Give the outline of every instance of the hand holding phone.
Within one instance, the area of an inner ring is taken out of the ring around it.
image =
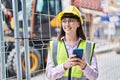
[[[77,55],[75,56],[77,57],[81,59],[82,59],[83,53],[83,49],[81,48],[77,48],[73,50],[73,54]]]

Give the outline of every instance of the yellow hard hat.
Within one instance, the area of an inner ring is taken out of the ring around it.
[[[81,24],[83,24],[83,20],[80,12],[75,6],[69,6],[67,7],[61,12],[57,15],[59,20],[61,21],[61,17],[62,17],[64,13],[71,13],[79,17],[80,19]]]

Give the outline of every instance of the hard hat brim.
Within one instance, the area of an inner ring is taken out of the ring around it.
[[[62,12],[64,11],[60,12],[57,16],[60,22],[61,22],[61,17],[62,17],[64,13],[71,13],[79,17],[80,19],[80,23],[83,24],[83,22],[82,17],[78,15],[74,12]]]

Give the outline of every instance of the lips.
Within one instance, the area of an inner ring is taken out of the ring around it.
[[[73,28],[69,27],[65,27],[65,30],[69,31],[70,30]]]

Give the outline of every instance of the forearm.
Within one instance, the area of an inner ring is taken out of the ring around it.
[[[91,67],[88,65],[87,65],[85,69],[84,68],[83,73],[86,77],[87,78],[91,80],[97,80],[98,74],[98,73],[97,69],[95,69]]]
[[[62,77],[65,71],[63,67],[63,64],[62,64],[60,65],[59,65],[55,67],[50,66],[50,65],[46,67],[46,76],[50,79],[57,79]]]
[[[63,67],[63,64],[59,65],[55,67],[54,67],[51,59],[49,53],[48,55],[48,59],[46,69],[46,74],[47,78],[52,79],[54,78],[55,79],[61,78],[63,75],[65,71]]]
[[[90,66],[88,63],[85,69],[83,71],[84,74],[88,79],[92,80],[96,80],[98,76],[98,71],[97,60],[95,54],[93,54],[92,60]]]

